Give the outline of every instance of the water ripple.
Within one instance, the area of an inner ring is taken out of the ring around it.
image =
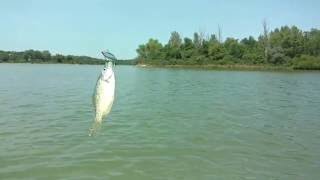
[[[319,137],[320,97],[318,93],[320,89],[320,74],[315,72],[273,72],[217,71],[182,70],[154,68],[142,68],[123,66],[116,67],[117,82],[116,91],[116,100],[110,116],[103,122],[101,130],[97,136],[88,138],[88,130],[91,125],[93,117],[91,97],[100,66],[0,64],[0,179],[84,179],[319,179],[320,157],[318,152],[320,148]],[[12,69],[19,69],[14,75]]]

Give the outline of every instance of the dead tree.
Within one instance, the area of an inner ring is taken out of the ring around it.
[[[265,62],[268,62],[268,55],[270,47],[269,42],[269,32],[268,25],[266,20],[265,18],[262,22],[263,28],[263,40],[264,56]]]
[[[218,25],[218,39],[219,43],[222,43],[223,39],[222,41],[222,30],[220,25]]]

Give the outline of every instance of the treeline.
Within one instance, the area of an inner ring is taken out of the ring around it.
[[[28,50],[20,52],[10,51],[1,51],[0,49],[0,63],[51,63],[72,64],[103,64],[105,63],[104,59],[93,58],[88,56],[83,56],[65,55],[57,54],[53,55],[48,51]],[[133,60],[129,59],[131,60],[118,60],[114,63],[117,65],[137,65],[137,60]]]
[[[138,55],[137,59],[139,64],[164,65],[245,65],[260,65],[283,66],[293,67],[295,69],[320,69],[320,30],[316,29],[312,29],[304,32],[295,26],[290,27],[286,26],[281,27],[269,32],[265,22],[263,25],[263,34],[256,39],[250,36],[241,40],[229,37],[222,41],[220,30],[217,38],[216,34],[207,35],[204,33],[194,33],[193,38],[186,37],[182,38],[178,32],[172,32],[168,43],[163,45],[156,39],[151,39],[145,44],[140,45],[137,50]]]
[[[10,51],[0,51],[0,63],[54,63],[75,64],[102,64],[105,62],[101,59],[99,59],[86,56],[85,56],[63,55],[59,54],[52,55],[49,51],[27,50],[25,51],[20,52]]]
[[[57,54],[53,55],[48,51],[44,51],[32,50],[33,49],[25,51],[20,52],[10,51],[1,51],[0,49],[0,63],[52,63],[57,64],[55,63],[68,64],[103,64],[105,63],[104,59],[100,59],[94,58],[87,56],[83,56],[65,55]],[[114,63],[117,65],[136,65],[138,61],[134,60],[130,59],[131,60],[118,60]]]
[[[118,60],[114,63],[117,65],[136,65],[137,64],[137,60],[133,59],[129,59],[131,60]]]

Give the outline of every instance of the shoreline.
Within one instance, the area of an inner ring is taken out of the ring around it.
[[[1,62],[0,65],[3,64],[28,64],[33,65],[31,64],[42,65],[104,65],[102,64],[90,64],[86,63],[88,64],[82,63],[62,63],[46,62],[36,63],[32,62],[34,63],[30,62]]]
[[[141,68],[160,68],[181,69],[189,69],[210,70],[228,70],[233,71],[231,70],[240,71],[316,71],[320,72],[320,69],[296,69],[291,66],[282,66],[262,65],[245,65],[241,64],[225,65],[216,65],[210,64],[212,65],[162,65],[142,64],[135,64],[137,65],[132,65]],[[75,63],[64,63],[44,62],[40,63],[22,62],[1,62],[0,64],[42,64],[63,65],[102,65],[100,64],[95,64]],[[119,64],[119,65],[123,66],[124,64]],[[124,65],[126,66],[131,66],[131,65]]]
[[[282,66],[262,65],[238,65],[240,64],[232,65],[158,65],[142,64],[138,64],[135,66],[145,68],[164,68],[183,69],[194,69],[213,70],[234,70],[253,71],[320,71],[318,70],[312,70],[294,69],[293,67],[287,66]]]

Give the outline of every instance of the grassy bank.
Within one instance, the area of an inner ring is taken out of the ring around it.
[[[242,65],[238,64],[228,65],[159,65],[141,64],[137,64],[138,67],[153,68],[178,68],[197,69],[217,70],[237,70],[256,71],[287,71],[300,70],[298,69],[297,69],[292,66],[283,66],[263,65]]]
[[[257,70],[261,71],[268,70],[278,70],[282,71],[284,70],[288,71],[297,70],[320,70],[320,56],[316,57],[307,55],[300,55],[302,56],[293,58],[282,64],[275,64],[267,63],[253,64],[237,63],[230,61],[218,61],[215,63],[206,64],[202,63],[201,64],[191,63],[186,60],[175,61],[174,60],[175,64],[168,64],[169,60],[146,60],[138,62],[138,66],[145,67],[154,67],[177,68],[192,68],[205,69],[228,70]]]

